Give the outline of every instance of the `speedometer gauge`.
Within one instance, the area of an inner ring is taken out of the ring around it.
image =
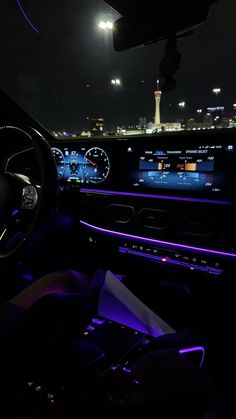
[[[56,162],[57,170],[57,175],[58,179],[61,179],[63,176],[65,172],[65,161],[63,152],[59,149],[54,147],[52,148],[51,149],[53,154]]]
[[[104,181],[108,176],[110,169],[110,162],[108,156],[104,150],[100,148],[96,147],[93,147],[86,152],[84,156],[85,164],[84,169],[85,179],[90,182],[93,183],[100,183]]]

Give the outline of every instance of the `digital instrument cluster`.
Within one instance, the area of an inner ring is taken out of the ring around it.
[[[52,147],[52,152],[56,161],[58,177],[59,180],[64,182],[82,184],[98,184],[104,182],[108,177],[110,170],[110,160],[106,152],[102,148],[94,146],[90,148],[86,147],[76,148],[78,147],[66,147],[62,148]]]

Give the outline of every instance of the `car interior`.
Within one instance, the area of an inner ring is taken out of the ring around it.
[[[100,397],[98,373],[109,368],[117,369],[117,386],[123,383],[119,368],[125,373],[142,354],[152,350],[168,351],[172,348],[198,368],[204,370],[225,401],[229,398],[228,376],[232,361],[229,356],[228,328],[231,320],[229,307],[235,274],[236,250],[236,221],[235,217],[236,195],[236,152],[235,129],[185,130],[128,136],[120,135],[59,139],[12,99],[4,90],[4,85],[0,93],[0,140],[1,144],[0,165],[0,296],[2,305],[42,276],[51,272],[73,270],[92,277],[96,271],[112,272],[120,282],[154,313],[166,322],[174,332],[156,338],[128,325],[119,317],[114,320],[111,314],[92,316],[83,306],[78,296],[65,295],[60,298],[43,299],[32,309],[29,329],[22,330],[10,351],[2,357],[8,372],[0,380],[4,403],[14,405],[12,417],[36,417],[44,412],[60,417],[63,411],[66,416],[80,406],[90,409],[91,388],[95,387],[92,398],[96,401]],[[119,0],[105,1],[120,14],[113,33],[114,47],[117,52],[153,42],[174,39],[177,45],[179,40],[193,34],[207,18],[214,1],[199,1],[188,9],[183,1],[178,0],[170,13],[170,2],[149,0],[134,8],[133,3]],[[161,85],[163,92],[174,85],[180,58],[174,58],[162,67]],[[156,25],[155,13],[150,17],[150,8],[157,4],[163,24]],[[63,326],[55,331],[53,325],[58,315]],[[159,402],[156,394],[152,405]],[[177,13],[183,19],[174,19]]]

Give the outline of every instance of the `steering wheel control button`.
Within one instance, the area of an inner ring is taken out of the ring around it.
[[[35,207],[37,203],[38,199],[38,195],[37,191],[35,187],[31,185],[24,187],[23,190],[21,205],[21,208],[26,209],[33,210]]]

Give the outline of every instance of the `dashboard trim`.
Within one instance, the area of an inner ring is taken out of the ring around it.
[[[155,239],[141,236],[137,236],[132,234],[124,233],[113,230],[111,230],[94,225],[93,225],[82,220],[79,220],[80,224],[84,227],[96,232],[99,233],[125,239],[129,239],[143,242],[158,245],[171,247],[173,248],[203,253],[214,256],[219,256],[229,258],[236,259],[236,253],[233,253],[216,250],[187,245]]]
[[[198,346],[194,347],[184,348],[179,350],[179,354],[183,355],[189,353],[196,352],[198,351],[202,353],[202,355],[200,363],[200,368],[202,367],[205,357],[205,348],[202,346]]]
[[[199,203],[203,203],[219,205],[232,205],[233,203],[232,201],[228,201],[214,200],[196,198],[188,197],[182,197],[166,195],[146,194],[145,194],[130,192],[119,191],[105,190],[86,188],[81,188],[80,191],[82,193],[98,194],[105,195],[122,196],[137,197],[155,199],[162,199],[176,201],[195,202]]]

